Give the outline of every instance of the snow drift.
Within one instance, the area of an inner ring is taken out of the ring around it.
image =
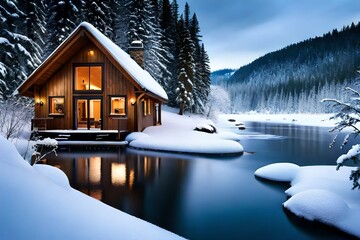
[[[40,166],[32,167],[21,157],[13,145],[0,136],[0,190],[1,194],[0,203],[0,239],[123,239],[181,239],[181,237],[106,205],[71,188],[68,184],[66,176],[58,169],[48,166]]]

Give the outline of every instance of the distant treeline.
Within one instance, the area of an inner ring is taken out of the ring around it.
[[[241,68],[237,71],[228,79],[219,83],[229,92],[232,101],[233,111],[239,112],[254,111],[279,113],[280,112],[327,112],[332,111],[326,105],[320,102],[321,98],[332,97],[342,99],[342,91],[345,86],[353,85],[357,77],[357,70],[360,65],[360,24],[353,23],[349,26],[345,26],[340,32],[336,29],[319,37],[309,39],[286,47],[282,49],[268,54]]]

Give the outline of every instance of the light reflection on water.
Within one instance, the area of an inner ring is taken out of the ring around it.
[[[284,212],[281,205],[286,199],[284,192],[288,186],[260,181],[252,175],[257,168],[275,162],[292,162],[302,165],[315,165],[334,164],[338,155],[347,150],[339,150],[339,142],[335,148],[329,150],[328,146],[335,134],[328,134],[327,128],[322,128],[248,122],[246,131],[241,131],[236,128],[230,129],[243,136],[242,143],[246,151],[255,153],[251,154],[246,153],[240,156],[217,157],[209,157],[142,151],[125,148],[114,150],[80,151],[60,152],[56,158],[47,159],[47,164],[59,166],[67,175],[73,187],[114,207],[190,239],[346,239],[346,237],[325,229],[302,224],[288,217]]]

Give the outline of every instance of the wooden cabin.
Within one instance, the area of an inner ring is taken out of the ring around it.
[[[81,23],[77,28],[17,89],[20,95],[34,98],[35,104],[35,116],[33,120],[33,129],[46,130],[93,130],[142,131],[145,127],[161,124],[161,104],[167,101],[167,95],[161,86],[142,67],[144,59],[142,42],[135,41],[129,49],[130,55],[126,53],[89,23]]]

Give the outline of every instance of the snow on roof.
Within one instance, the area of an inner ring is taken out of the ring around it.
[[[109,52],[119,64],[123,66],[125,70],[142,88],[164,99],[168,99],[167,95],[163,88],[160,85],[148,72],[143,69],[125,52],[118,46],[108,38],[104,35],[92,25],[86,22],[82,22],[78,27],[83,27],[87,29]]]
[[[165,91],[155,79],[145,70],[140,67],[129,55],[92,25],[86,22],[82,22],[68,37],[63,43],[58,46],[38,68],[38,69],[51,58],[60,47],[81,27],[85,28],[90,34],[94,36],[98,41],[112,56],[124,69],[144,90],[152,93],[166,100],[169,99]],[[14,91],[13,95],[18,94],[18,90],[26,81],[26,80]],[[36,73],[37,69],[28,77],[29,78]]]

